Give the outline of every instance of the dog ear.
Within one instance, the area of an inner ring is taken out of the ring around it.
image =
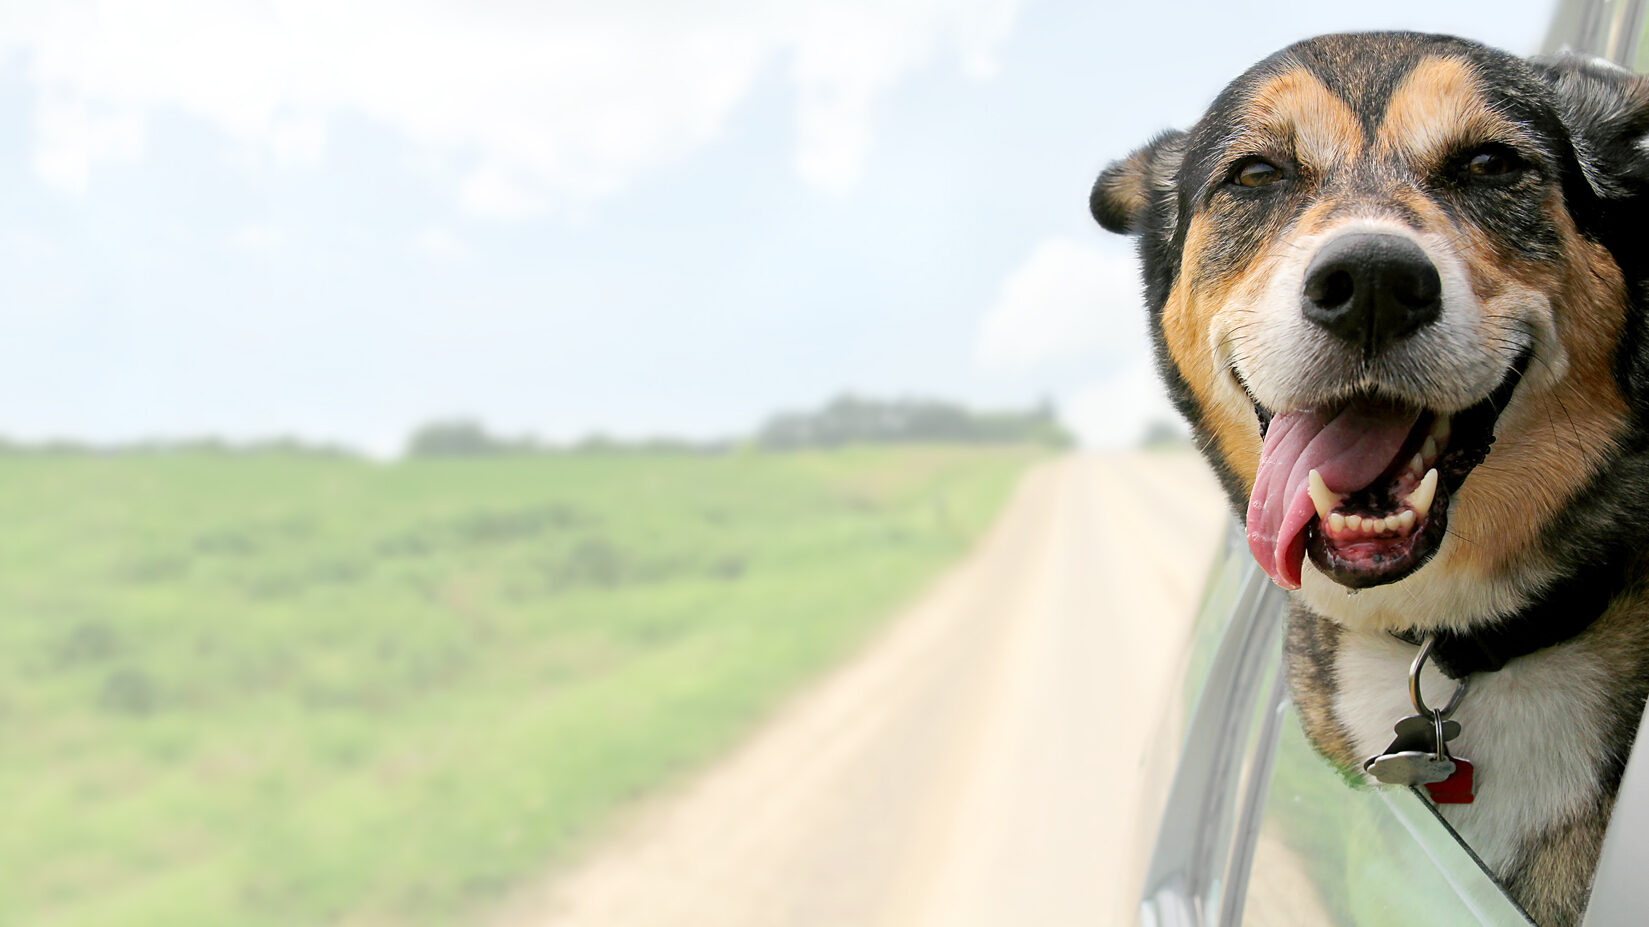
[[[1184,155],[1186,133],[1177,130],[1163,133],[1127,157],[1112,164],[1100,174],[1090,193],[1090,211],[1100,225],[1109,231],[1121,234],[1137,233],[1143,230],[1142,221],[1156,196],[1170,192]]]
[[[1532,61],[1553,91],[1559,114],[1568,129],[1575,152],[1588,185],[1601,199],[1623,199],[1649,191],[1649,80],[1603,59],[1570,52]]]

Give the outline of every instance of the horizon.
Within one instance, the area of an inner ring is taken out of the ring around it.
[[[451,427],[473,430],[498,446],[488,453],[562,453],[608,448],[627,450],[677,448],[711,452],[752,444],[772,450],[761,444],[761,432],[784,418],[815,415],[843,402],[900,405],[935,405],[949,407],[974,416],[1033,416],[1054,409],[1047,399],[1017,407],[978,407],[931,396],[880,397],[843,393],[808,407],[773,410],[742,429],[711,435],[691,435],[667,433],[617,434],[598,429],[561,440],[532,432],[505,431],[477,416],[438,416],[415,424],[387,454],[375,448],[287,433],[253,434],[234,436],[211,432],[168,435],[139,435],[102,441],[69,435],[51,435],[23,438],[0,430],[0,454],[70,453],[91,455],[209,450],[231,453],[283,450],[391,462],[418,456],[411,447],[422,432]],[[1184,429],[1176,422],[1156,418],[1148,423],[1139,440],[1159,439],[1164,427],[1184,436]],[[943,438],[928,442],[899,439],[862,439],[848,444],[947,443]]]

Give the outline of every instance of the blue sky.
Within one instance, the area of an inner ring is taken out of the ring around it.
[[[241,439],[287,433],[391,453],[413,425],[439,416],[475,415],[499,430],[565,440],[585,433],[715,435],[743,432],[772,410],[813,405],[839,392],[937,395],[985,405],[1024,405],[1046,396],[1091,444],[1131,442],[1148,419],[1169,415],[1145,362],[1143,325],[1128,243],[1103,235],[1086,215],[1085,192],[1097,170],[1162,128],[1191,123],[1221,86],[1255,59],[1303,35],[1357,28],[1412,28],[1459,33],[1513,50],[1532,51],[1549,20],[1548,3],[1071,4],[1042,0],[606,3],[67,2],[0,6],[0,434],[104,440],[215,434]]]

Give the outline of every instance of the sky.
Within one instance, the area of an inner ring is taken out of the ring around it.
[[[988,407],[1023,407],[1048,398],[1087,445],[1128,445],[1151,420],[1173,418],[1151,369],[1131,243],[1100,231],[1087,214],[1086,192],[1100,169],[1164,128],[1187,126],[1245,66],[1300,37],[1344,29],[1405,28],[1456,33],[1524,54],[1533,51],[1550,20],[1550,2],[1063,3],[1058,0],[741,0],[536,2],[336,0],[103,2],[0,0],[0,435],[106,442],[216,435],[240,441],[285,434],[390,455],[420,422],[471,416],[498,432],[564,442],[585,435],[718,437],[746,432],[775,410],[813,407],[838,394],[940,397]]]

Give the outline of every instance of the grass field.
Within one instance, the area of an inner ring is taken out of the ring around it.
[[[153,925],[449,924],[463,921],[564,855],[628,799],[713,756],[808,675],[838,659],[980,534],[1036,452],[1019,449],[919,448],[713,457],[621,454],[430,461],[385,465],[337,459],[247,455],[0,458],[0,858],[0,924]]]

